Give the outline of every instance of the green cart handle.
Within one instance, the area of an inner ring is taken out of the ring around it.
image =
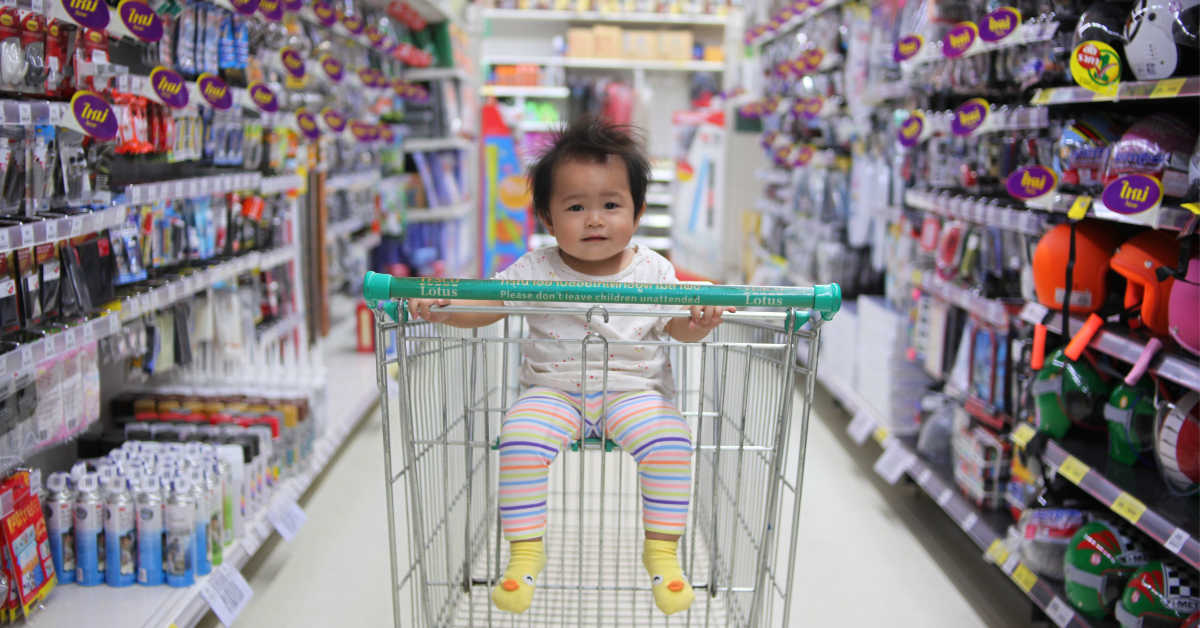
[[[419,278],[398,278],[384,273],[368,272],[363,281],[363,295],[368,302],[407,298],[452,299],[494,301],[604,303],[671,305],[688,306],[697,305],[753,307],[796,308],[815,311],[826,321],[831,320],[841,307],[841,289],[837,283],[798,287],[679,284],[652,284],[588,282],[530,281]]]

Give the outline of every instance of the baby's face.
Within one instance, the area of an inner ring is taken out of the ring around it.
[[[551,222],[545,225],[549,233],[555,237],[561,250],[569,256],[568,263],[584,274],[603,275],[613,274],[621,270],[625,250],[638,226],[624,162],[618,157],[610,155],[604,163],[582,160],[571,160],[558,164],[555,169],[550,204]]]

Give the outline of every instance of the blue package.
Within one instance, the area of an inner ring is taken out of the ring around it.
[[[137,582],[142,585],[155,586],[164,584],[163,559],[163,505],[154,478],[149,478],[144,482],[143,491],[139,494],[136,524],[137,530]]]
[[[127,491],[114,491],[110,496],[105,512],[105,532],[106,554],[105,581],[109,586],[118,587],[131,586],[135,581],[135,538],[134,503]]]
[[[79,493],[75,507],[74,520],[76,551],[76,581],[83,586],[96,586],[104,583],[105,579],[104,575],[105,564],[103,555],[105,550],[103,521],[105,505],[98,492],[98,477],[94,474],[88,474],[81,479]]]

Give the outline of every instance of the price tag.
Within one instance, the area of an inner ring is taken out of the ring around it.
[[[1091,469],[1086,465],[1073,456],[1068,456],[1060,466],[1056,472],[1069,480],[1078,486],[1086,473]]]
[[[1182,549],[1190,537],[1188,533],[1179,528],[1176,528],[1164,544],[1164,547],[1174,554],[1178,554]]]
[[[58,238],[58,228],[56,220],[47,220],[45,223],[46,240],[54,240]]]
[[[904,448],[899,446],[887,447],[875,464],[874,471],[890,484],[894,485],[904,473],[914,462],[914,456]]]
[[[108,316],[108,335],[116,334],[120,330],[121,326],[120,318],[116,315]]]
[[[30,7],[32,12],[40,14],[44,13],[44,0],[31,0]]]
[[[1150,99],[1165,98],[1173,98],[1179,94],[1187,79],[1185,76],[1180,78],[1176,78],[1160,80],[1154,87],[1149,96]]]
[[[35,360],[32,346],[26,345],[20,349],[21,365],[23,369],[27,369],[32,368]]]
[[[60,351],[58,342],[59,338],[57,334],[49,334],[43,340],[43,355],[45,359],[57,355]]]
[[[1031,570],[1022,563],[1019,563],[1012,573],[1011,578],[1023,592],[1028,594],[1036,583],[1038,578]]]
[[[1060,628],[1065,628],[1075,616],[1074,610],[1067,604],[1062,601],[1059,597],[1055,596],[1050,602],[1046,609],[1047,616]]]
[[[30,125],[33,123],[32,108],[30,103],[18,103],[19,124],[24,125]]]
[[[49,103],[48,112],[49,125],[58,125],[61,123],[62,115],[62,106],[58,103]],[[36,8],[33,12],[40,12]],[[36,2],[40,2],[40,0],[33,0]]]
[[[1020,423],[1013,431],[1011,435],[1011,439],[1019,448],[1024,449],[1036,434],[1036,431],[1028,423]]]
[[[0,249],[6,249],[10,246],[10,242],[9,229],[5,228],[0,228]]]
[[[1001,540],[997,538],[990,545],[985,553],[985,558],[997,566],[1002,566],[1008,560],[1010,553],[1006,545]]]
[[[873,433],[873,439],[881,445],[884,445],[888,439],[889,435],[889,432],[887,428],[882,426],[878,426],[880,427],[876,427]]]
[[[1073,220],[1079,220],[1085,217],[1093,202],[1092,196],[1082,195],[1075,198],[1067,213],[1068,217]]]
[[[862,445],[876,424],[875,418],[870,413],[861,409],[855,414],[853,419],[847,427],[847,431],[854,442],[858,445]]]
[[[915,478],[917,483],[921,486],[925,486],[931,477],[933,472],[927,467],[923,466],[917,473]]]
[[[960,523],[961,528],[969,533],[978,522],[978,515],[974,512],[969,512]]]
[[[185,181],[181,180],[177,180],[173,182],[173,189],[172,196],[175,198],[184,198],[187,193],[185,187]]]
[[[1121,492],[1111,506],[1112,510],[1126,519],[1133,524],[1137,524],[1140,518],[1147,508],[1144,503],[1126,492]]]
[[[85,216],[81,215],[79,216],[75,216],[70,219],[70,233],[72,236],[84,234]]]
[[[953,496],[953,492],[951,488],[947,487],[942,490],[936,501],[939,506],[944,508]]]
[[[68,350],[77,346],[77,334],[75,328],[71,328],[63,331],[64,343]]]
[[[240,572],[228,565],[221,565],[212,572],[207,581],[202,587],[200,593],[221,622],[227,626],[233,625],[237,617],[244,609],[253,595],[252,589]]]
[[[33,226],[30,224],[25,224],[20,226],[21,236],[21,244],[26,246],[33,245],[36,240]]]
[[[1019,555],[1015,553],[1011,553],[1005,561],[1001,565],[1002,571],[1007,575],[1013,574],[1019,562]]]
[[[1180,206],[1195,215],[1200,215],[1200,203],[1184,203]]]

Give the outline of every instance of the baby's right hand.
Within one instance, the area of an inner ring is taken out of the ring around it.
[[[409,299],[409,311],[410,317],[417,320],[424,319],[432,322],[439,323],[447,321],[451,317],[451,313],[434,310],[434,306],[442,307],[450,305],[450,300],[446,299]]]

